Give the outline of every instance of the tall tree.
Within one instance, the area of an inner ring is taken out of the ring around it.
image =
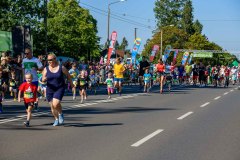
[[[184,6],[182,18],[182,27],[187,33],[191,35],[192,34],[194,33],[193,22],[193,10],[192,1],[190,0],[188,0],[185,4]]]
[[[166,26],[170,25],[181,26],[180,20],[182,16],[183,7],[185,3],[186,0],[159,0],[155,2],[155,6],[154,10],[155,14],[155,17],[157,21],[157,26],[160,27]]]
[[[76,0],[50,0],[48,7],[48,31],[49,47],[51,50],[63,55],[74,57],[78,57],[82,56],[86,57],[95,56],[99,54],[99,47],[98,45],[99,41],[99,37],[97,37],[97,21],[90,15],[88,10],[81,8]]]
[[[126,38],[127,37],[123,37],[122,41],[119,47],[119,49],[123,50],[127,50],[126,49],[128,46],[128,42]]]
[[[196,33],[202,34],[200,33],[202,33],[203,25],[198,21],[200,20],[196,20],[193,24],[193,28],[195,32]]]
[[[1,11],[0,16],[0,29],[3,30],[7,31],[11,31],[11,30],[13,26],[22,25],[28,25],[32,27],[33,29],[38,27],[42,15],[43,9],[43,4],[42,0],[30,0],[32,1],[26,0],[1,0],[0,6]]]

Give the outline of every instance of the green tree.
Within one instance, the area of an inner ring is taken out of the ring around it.
[[[43,13],[43,4],[42,0],[30,0],[32,1],[26,0],[1,0],[0,6],[1,11],[0,16],[0,30],[11,31],[13,26],[22,26],[27,25],[31,26],[32,29],[34,29],[38,27],[40,23],[39,23],[42,17]]]
[[[182,18],[183,7],[185,3],[186,0],[159,0],[155,2],[155,6],[154,10],[155,14],[155,17],[157,21],[157,26],[159,27],[166,26],[170,25],[181,26],[180,22],[181,16]]]
[[[163,44],[163,53],[167,45],[170,45],[173,46],[171,47],[176,49],[177,48],[181,49],[184,48],[185,43],[188,39],[188,37],[187,33],[183,30],[176,27],[167,26],[162,28],[163,36],[163,40],[162,38]],[[159,45],[160,47],[161,41],[161,31],[157,31],[154,35],[152,39],[146,44],[144,49],[142,53],[142,55],[149,57],[152,50],[152,47],[155,45]],[[158,59],[160,58],[160,54],[158,54],[157,53],[156,59]],[[160,53],[160,51],[158,52]]]
[[[128,46],[128,42],[126,38],[127,37],[123,37],[122,41],[119,47],[120,50],[126,50],[126,49]]]
[[[49,46],[48,46],[50,50],[62,55],[74,57],[91,57],[89,56],[95,57],[99,55],[99,37],[97,37],[97,21],[90,15],[88,10],[81,8],[76,0],[50,0],[48,7],[48,32]]]
[[[201,34],[202,33],[203,25],[198,21],[200,20],[196,20],[193,24],[193,28],[195,33]]]
[[[190,0],[188,0],[184,6],[182,18],[182,28],[190,35],[194,33],[193,22],[193,10],[192,1]]]
[[[118,41],[116,41],[115,45],[115,49],[118,50],[119,50],[120,45]]]

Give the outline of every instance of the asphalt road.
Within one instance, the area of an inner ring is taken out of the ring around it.
[[[73,101],[71,96],[64,96],[63,105],[65,117],[65,122],[64,126],[52,127],[53,119],[46,101],[40,102],[40,112],[34,112],[34,116],[31,122],[31,127],[27,128],[23,126],[25,112],[22,103],[10,102],[4,102],[5,113],[0,115],[0,160],[41,160],[45,159],[50,160],[156,160],[240,160],[240,128],[239,124],[240,120],[240,110],[239,103],[240,91],[234,86],[227,88],[207,88],[177,87],[170,93],[159,94],[158,88],[154,88],[151,93],[147,94],[140,93],[137,86],[125,87],[125,93],[120,97],[115,94],[111,100],[106,100],[107,96],[104,89],[97,95],[89,95],[87,100],[84,104],[80,104],[79,96],[77,101]]]

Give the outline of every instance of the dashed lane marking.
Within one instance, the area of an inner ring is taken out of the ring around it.
[[[226,92],[222,95],[226,95],[230,92]]]
[[[213,99],[216,100],[217,100],[222,97],[220,96],[217,97]]]
[[[133,147],[138,147],[152,138],[165,130],[162,129],[159,129],[154,132],[150,134],[142,139],[131,145]]]
[[[202,108],[210,104],[210,102],[207,102],[202,105],[199,107],[203,107]]]
[[[176,119],[181,120],[194,113],[192,112],[187,112],[187,113],[183,115]]]

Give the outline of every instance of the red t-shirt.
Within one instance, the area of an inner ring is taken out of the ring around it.
[[[229,76],[230,74],[230,70],[229,69],[225,69],[224,72],[225,72],[225,76]]]
[[[30,84],[26,82],[25,82],[21,84],[19,88],[19,91],[24,94],[24,102],[27,103],[34,102],[36,101],[37,93],[37,88],[34,84],[30,83]]]
[[[158,72],[164,72],[165,68],[165,65],[163,64],[157,64],[156,67]]]

